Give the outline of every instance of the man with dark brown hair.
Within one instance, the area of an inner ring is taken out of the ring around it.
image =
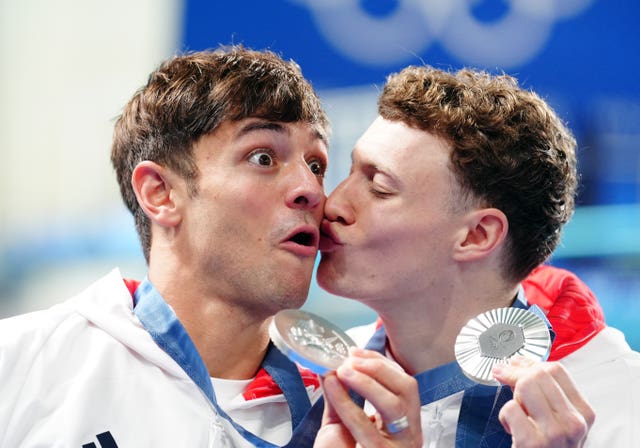
[[[307,296],[317,250],[324,202],[323,178],[327,163],[328,121],[315,93],[294,62],[286,62],[273,53],[232,47],[177,56],[162,64],[126,106],[115,127],[111,157],[125,203],[133,215],[148,265],[148,274],[142,282],[126,281],[116,269],[73,299],[47,310],[7,319],[0,324],[0,446],[143,447],[311,446],[321,417],[312,405],[321,394],[317,376],[296,366],[269,343],[268,325],[277,310],[301,307]],[[387,366],[368,375],[384,403],[411,402],[412,419],[419,420],[416,381],[394,368],[380,355],[377,364]],[[387,435],[368,421],[356,436],[367,445]],[[412,434],[420,438],[419,424],[392,443],[402,443]],[[345,379],[346,383],[368,396],[368,385]],[[331,441],[332,435],[326,431],[320,442]],[[379,355],[360,352],[366,360]]]

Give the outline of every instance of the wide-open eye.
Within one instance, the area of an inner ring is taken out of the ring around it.
[[[323,161],[317,159],[313,159],[308,162],[308,165],[313,174],[320,177],[324,177],[325,171],[326,171],[326,167]]]
[[[268,167],[272,167],[275,163],[275,159],[273,155],[270,151],[263,149],[253,152],[249,157],[249,162],[258,165]]]

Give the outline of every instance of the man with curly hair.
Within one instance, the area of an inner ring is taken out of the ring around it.
[[[570,273],[543,265],[560,241],[562,226],[572,217],[577,184],[575,138],[549,105],[536,94],[520,87],[514,78],[470,69],[451,72],[424,66],[407,68],[389,77],[378,101],[379,116],[357,142],[353,150],[351,173],[327,198],[320,248],[323,256],[317,272],[318,283],[331,293],[356,299],[378,312],[377,323],[351,331],[356,340],[396,361],[419,382],[425,447],[585,446],[637,446],[640,442],[636,422],[640,420],[640,355],[632,351],[619,331],[605,326],[601,309],[586,286]],[[479,385],[467,377],[456,362],[455,347],[458,333],[471,319],[494,308],[527,308],[536,304],[549,320],[555,335],[549,358],[560,362],[540,363],[518,358],[509,365],[499,363],[492,373],[505,387]]]

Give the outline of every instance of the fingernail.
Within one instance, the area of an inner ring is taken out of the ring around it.
[[[355,371],[350,367],[346,365],[341,365],[337,370],[338,375],[342,377],[347,377],[345,378],[351,377],[355,375]]]

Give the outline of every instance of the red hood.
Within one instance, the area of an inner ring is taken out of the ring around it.
[[[606,326],[604,314],[602,309],[592,291],[574,274],[566,270],[544,265],[537,268],[522,282],[527,300],[530,305],[537,304],[546,314],[556,335],[549,358],[550,361],[558,360],[568,355],[584,345]]]

